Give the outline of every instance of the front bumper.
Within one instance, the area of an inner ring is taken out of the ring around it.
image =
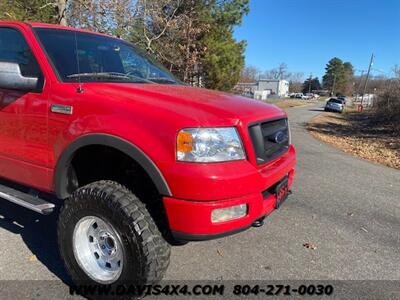
[[[273,162],[259,169],[254,168],[259,180],[263,182],[263,186],[259,191],[237,197],[231,197],[221,200],[199,201],[187,200],[168,197],[163,197],[164,206],[166,210],[170,228],[175,238],[181,240],[205,240],[229,235],[246,229],[250,227],[254,221],[272,212],[276,206],[276,198],[273,192],[275,185],[283,178],[288,175],[289,177],[289,188],[292,185],[295,167],[295,151],[292,145],[289,151]],[[247,204],[248,210],[246,216],[238,219],[215,223],[211,222],[211,214],[214,209],[234,206],[240,204]],[[250,178],[247,171],[243,178],[242,185],[254,186],[254,182],[247,180]],[[199,185],[198,189],[203,189],[214,188]],[[240,174],[240,170],[236,170],[236,175]],[[227,180],[231,176],[227,173]]]

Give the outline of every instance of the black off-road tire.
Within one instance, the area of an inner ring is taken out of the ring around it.
[[[74,255],[73,248],[73,234],[76,224],[83,218],[89,216],[95,216],[109,222],[120,237],[124,257],[122,270],[118,279],[112,285],[124,285],[133,284],[138,285],[155,283],[161,280],[169,264],[170,252],[170,246],[164,239],[144,205],[135,195],[122,185],[111,181],[99,181],[87,185],[78,189],[66,200],[60,212],[58,224],[58,241],[60,253],[69,274],[74,284],[78,285],[84,283],[100,284],[92,279],[82,270]]]

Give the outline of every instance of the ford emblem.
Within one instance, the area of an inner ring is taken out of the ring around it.
[[[280,144],[287,140],[288,137],[287,136],[284,132],[280,131],[275,134],[273,140],[274,138],[274,142]]]

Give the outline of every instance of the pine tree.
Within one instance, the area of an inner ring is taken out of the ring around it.
[[[246,41],[236,41],[233,37],[233,26],[241,24],[243,16],[249,12],[249,0],[233,0],[217,1],[210,1],[210,8],[208,9],[212,23],[211,30],[204,40],[205,47],[207,50],[204,57],[204,74],[206,87],[214,89],[225,90],[231,90],[235,84],[239,81],[241,72],[244,67],[244,53],[246,45]]]
[[[310,78],[306,79],[303,84],[302,87],[302,92],[304,93],[308,93],[309,91],[320,90],[321,88],[321,86],[318,77],[315,77],[310,80]]]
[[[347,62],[343,63],[341,59],[335,57],[330,60],[326,66],[325,70],[326,70],[325,74],[323,77],[323,85],[325,89],[333,90],[336,95],[336,93],[345,94],[348,92],[348,87],[353,75],[353,67],[351,63]]]

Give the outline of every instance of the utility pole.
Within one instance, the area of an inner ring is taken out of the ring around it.
[[[362,79],[364,74],[364,70],[361,70],[361,73],[359,83],[356,89],[356,95],[354,101],[357,101],[358,99],[358,97],[362,83]]]
[[[336,73],[334,73],[334,79],[332,89],[332,93],[331,91],[333,97],[334,95],[335,86],[336,82]]]
[[[308,93],[310,94],[311,93],[311,89],[312,77],[312,73],[310,73],[309,84]]]
[[[366,91],[367,86],[370,73],[371,67],[373,64],[374,54],[372,53],[368,69],[366,77],[364,86],[363,91],[361,102],[361,105],[363,105],[364,96]]]

